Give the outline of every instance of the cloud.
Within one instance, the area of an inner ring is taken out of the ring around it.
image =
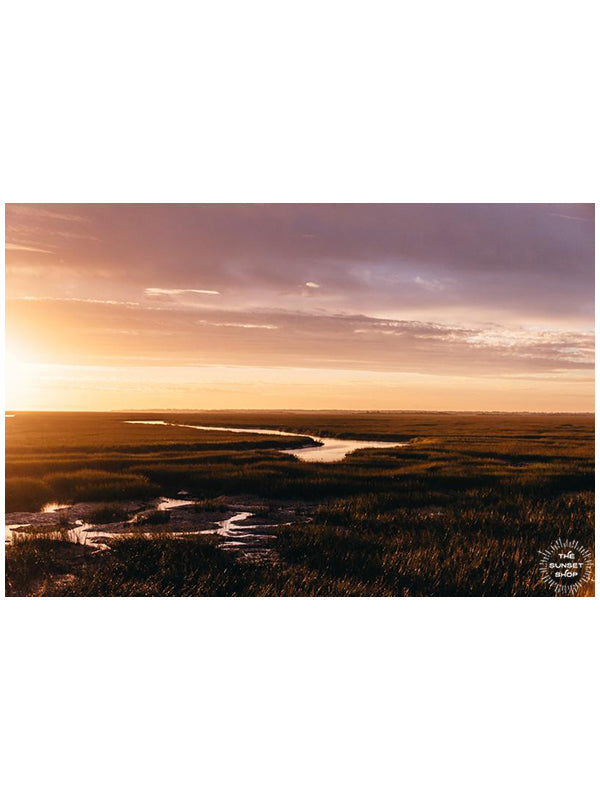
[[[199,308],[190,306],[162,307],[128,304],[126,310],[114,301],[36,299],[35,314],[27,310],[29,300],[7,301],[7,329],[19,330],[32,349],[54,354],[52,358],[98,360],[109,363],[159,363],[169,367],[220,363],[251,367],[289,367],[366,370],[370,372],[413,373],[424,375],[474,376],[555,375],[579,372],[591,375],[594,356],[594,332],[485,325],[442,324],[426,320],[384,319],[364,315],[297,312],[268,308],[248,310]],[[134,351],[130,340],[115,333],[124,329],[137,331]]]
[[[565,214],[557,213],[551,213],[550,216],[556,217],[569,220],[581,222],[589,222],[593,223],[593,219],[579,216],[574,216]]]
[[[414,277],[414,283],[427,289],[432,290],[441,290],[445,287],[442,281],[435,279],[426,279],[419,276]]]
[[[13,298],[13,301],[22,301],[46,303],[44,302],[60,303],[90,304],[129,307],[138,307],[141,305],[137,302],[95,298],[65,297],[26,296]]]
[[[317,369],[325,373],[360,370],[368,383],[373,372],[411,376],[451,376],[444,385],[477,375],[538,380],[540,408],[555,382],[591,379],[594,353],[594,204],[6,204],[6,265],[7,330],[44,359],[61,358],[67,363],[153,365],[162,370],[216,363],[253,369]]]
[[[10,204],[11,214],[20,217],[34,218],[73,223],[86,222],[89,218],[79,213],[72,213],[63,209],[62,204],[54,204],[50,207],[46,207],[41,204]],[[76,208],[85,208],[84,203]]]
[[[145,294],[152,297],[165,295],[172,296],[190,294],[213,295],[218,295],[221,293],[215,290],[195,289],[178,289],[156,288],[145,288]]]
[[[12,251],[23,251],[41,253],[49,254],[53,254],[53,251],[36,247],[29,246],[16,244],[7,242],[5,245],[5,250]]]
[[[230,327],[235,328],[258,329],[275,330],[279,327],[275,325],[265,324],[241,323],[231,322],[211,322],[204,320],[198,320],[198,324],[203,325],[207,325],[217,327]]]
[[[111,269],[111,288],[133,300],[144,294],[148,286],[161,289],[153,297],[189,299],[210,292],[226,295],[240,309],[282,302],[289,311],[305,309],[317,300],[323,310],[395,316],[402,313],[416,318],[509,321],[560,321],[566,325],[593,318],[594,233],[593,228],[594,205],[578,204],[171,204],[125,204],[17,206],[6,205],[7,239],[23,247],[54,251],[56,255],[16,250],[6,251],[9,268],[16,264],[48,270],[47,294],[57,294],[66,283],[56,271],[57,263],[78,273],[69,282],[69,291],[80,296],[101,296],[107,290],[98,271]],[[35,293],[35,288],[13,274],[7,285],[8,295]],[[207,287],[192,291],[175,287],[197,287]]]

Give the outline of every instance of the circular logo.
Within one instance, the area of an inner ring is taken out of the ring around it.
[[[541,557],[539,565],[543,582],[558,594],[575,594],[581,587],[585,583],[591,579],[592,571],[593,557],[589,549],[585,547],[575,540],[563,540],[559,538],[546,550],[540,551]]]

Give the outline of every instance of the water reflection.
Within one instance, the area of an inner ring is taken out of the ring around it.
[[[406,446],[407,443],[371,440],[357,440],[317,437],[312,435],[293,433],[283,430],[260,428],[247,428],[216,426],[193,425],[181,423],[172,423],[161,420],[128,420],[126,424],[165,425],[211,431],[224,431],[238,433],[265,435],[277,435],[289,437],[309,438],[317,444],[299,448],[281,448],[279,452],[287,452],[292,454],[300,460],[310,462],[333,462],[342,460],[346,455],[360,449],[389,449]]]
[[[60,510],[67,509],[70,507],[69,504],[62,504],[55,502],[51,502],[44,505],[41,510],[41,513],[53,513]]]

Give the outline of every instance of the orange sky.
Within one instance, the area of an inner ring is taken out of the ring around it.
[[[6,223],[6,297],[7,409],[105,410],[127,408],[303,408],[579,411],[593,411],[594,251],[593,207],[534,205],[376,205],[100,206],[8,205]]]

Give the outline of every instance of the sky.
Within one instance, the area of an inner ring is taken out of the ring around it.
[[[6,205],[6,409],[75,410],[256,408],[465,410],[470,411],[592,411],[594,406],[594,206],[584,204],[138,204]]]

